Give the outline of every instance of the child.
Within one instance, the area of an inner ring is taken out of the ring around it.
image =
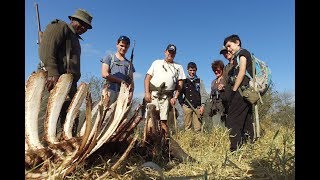
[[[226,86],[226,92],[228,92],[228,105],[229,103],[228,115],[226,119],[226,127],[230,129],[229,133],[230,145],[230,151],[234,151],[241,147],[243,143],[248,140],[253,141],[254,134],[253,127],[252,106],[249,102],[245,101],[243,97],[239,94],[238,88],[242,88],[249,85],[249,78],[245,75],[246,69],[252,77],[252,61],[250,53],[248,50],[241,48],[241,41],[238,35],[232,35],[225,38],[224,45],[228,51],[233,55],[233,59],[234,65],[231,69],[228,74],[229,78],[228,82]],[[239,56],[240,60],[238,65],[236,58]]]

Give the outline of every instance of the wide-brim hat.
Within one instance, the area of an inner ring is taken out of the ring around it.
[[[223,46],[220,51],[220,54],[223,54],[223,52],[227,52],[227,50],[225,46]]]
[[[71,21],[71,18],[76,18],[81,20],[87,24],[89,25],[88,29],[92,29],[92,27],[91,22],[93,18],[92,15],[90,15],[87,11],[82,9],[78,9],[74,14],[75,15],[68,16]]]

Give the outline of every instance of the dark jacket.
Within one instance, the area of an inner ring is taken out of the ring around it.
[[[39,48],[39,55],[40,59],[44,64],[44,66],[48,72],[48,76],[55,76],[67,73],[67,66],[66,47],[66,43],[67,39],[70,39],[71,43],[70,55],[69,66],[69,72],[73,74],[74,78],[74,82],[77,82],[80,78],[81,75],[80,70],[80,62],[81,48],[79,40],[80,36],[76,34],[72,26],[63,21],[57,19],[48,24],[43,34],[41,42]]]
[[[200,87],[200,80],[199,78],[195,78],[194,80],[189,79],[191,78],[186,78],[185,80],[184,78],[183,86],[178,98],[180,104],[184,104],[190,108],[190,107],[187,101],[186,103],[186,97],[195,109],[196,108],[202,104],[201,100]]]

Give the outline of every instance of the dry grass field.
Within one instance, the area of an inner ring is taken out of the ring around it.
[[[172,136],[186,152],[198,161],[193,163],[189,162],[179,163],[173,159],[167,163],[161,161],[161,158],[153,160],[153,163],[147,162],[133,150],[128,159],[126,159],[116,171],[109,171],[112,164],[113,157],[118,157],[117,153],[110,157],[101,155],[96,164],[89,166],[84,164],[77,169],[73,174],[67,177],[69,179],[256,179],[260,180],[269,179],[295,179],[295,130],[293,126],[282,125],[267,119],[261,122],[261,130],[262,128],[261,138],[252,144],[245,144],[237,151],[231,153],[229,149],[228,130],[223,127],[219,127],[215,128],[211,126],[209,121],[206,122],[202,133],[186,132],[182,130]]]

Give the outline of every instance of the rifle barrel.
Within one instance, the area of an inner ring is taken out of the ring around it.
[[[38,45],[40,42],[40,33],[39,32],[41,32],[41,27],[39,14],[38,5],[37,3],[35,4],[36,10],[36,14],[38,27]]]
[[[129,70],[128,75],[131,77],[129,78],[133,78],[131,76],[131,75],[133,72],[132,71],[133,61],[134,51],[135,45],[135,41],[134,39],[134,44],[131,52],[130,61],[129,67],[128,72]],[[132,81],[133,79],[130,80]]]
[[[132,64],[133,61],[134,51],[135,45],[135,41],[134,39],[134,44],[132,50],[130,60]]]

